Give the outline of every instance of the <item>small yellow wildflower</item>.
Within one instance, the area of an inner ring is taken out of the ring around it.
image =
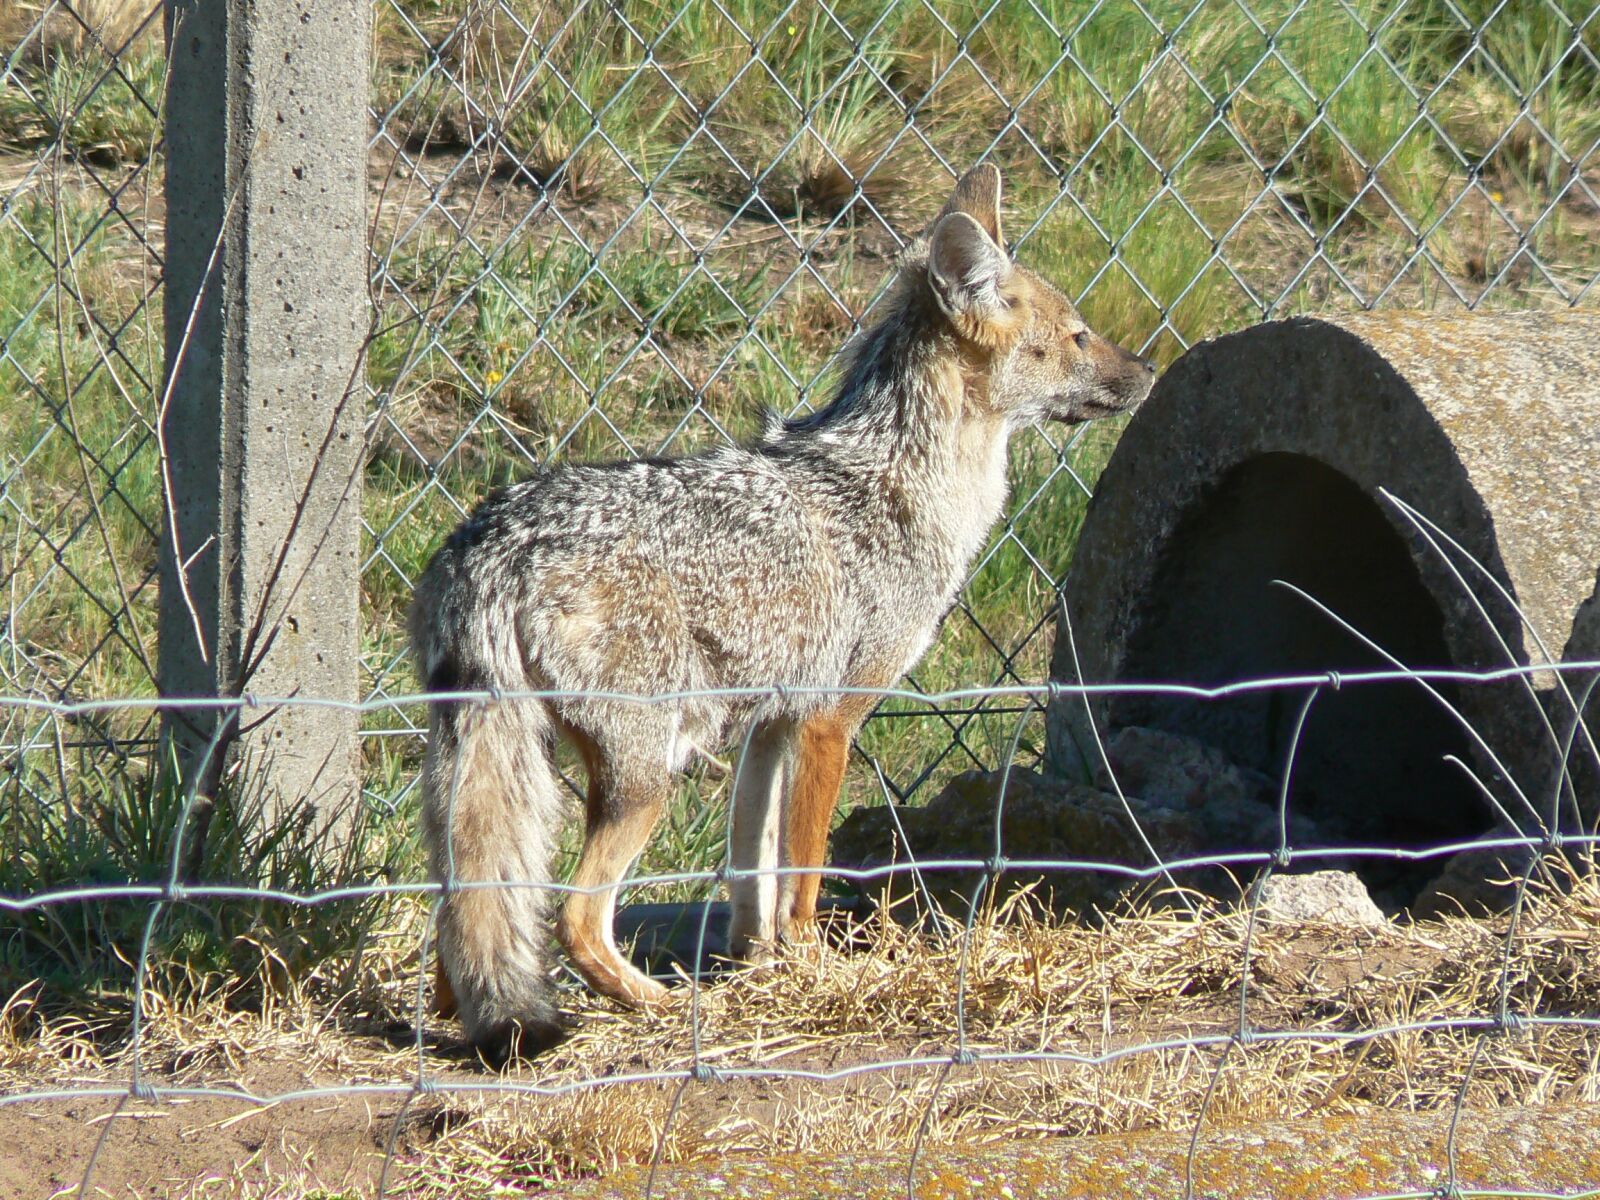
[[[499,384],[504,378],[504,373],[496,370],[490,370],[485,377],[485,384],[487,388],[492,388]]]

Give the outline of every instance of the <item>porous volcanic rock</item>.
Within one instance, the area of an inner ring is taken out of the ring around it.
[[[1248,848],[1269,849],[1278,845],[1277,793],[1271,779],[1192,739],[1156,730],[1128,728],[1109,737],[1093,786],[1019,768],[1006,772],[968,772],[956,777],[928,805],[863,808],[851,813],[833,835],[833,861],[848,867],[873,867],[891,863],[1006,860],[1002,890],[1033,883],[1055,908],[1081,912],[1109,906],[1130,890],[1175,883],[1233,900],[1240,894],[1238,878],[1254,874],[1249,863],[1233,871],[1190,865],[1167,878],[1157,865]],[[949,911],[964,912],[984,869],[928,868],[921,875],[934,898]],[[914,887],[909,872],[895,875],[891,896],[906,895]]]
[[[1322,870],[1295,874],[1272,874],[1262,887],[1261,912],[1266,919],[1294,923],[1310,922],[1346,926],[1377,928],[1387,924],[1387,918],[1374,902],[1358,876],[1348,871]]]

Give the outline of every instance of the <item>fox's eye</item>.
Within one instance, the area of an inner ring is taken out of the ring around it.
[[[1034,359],[1043,360],[1048,355],[1044,347],[1036,346],[1029,347],[1029,352]]]
[[[1073,335],[1073,339],[1078,348],[1082,349],[1086,349],[1089,343],[1090,336],[1087,330],[1081,330]]]

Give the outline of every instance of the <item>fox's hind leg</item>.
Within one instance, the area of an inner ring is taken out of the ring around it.
[[[575,735],[589,767],[585,838],[580,860],[571,882],[576,891],[570,892],[557,925],[557,936],[580,975],[596,991],[631,1007],[644,1007],[665,1000],[667,989],[635,968],[620,952],[615,942],[613,924],[617,886],[647,842],[663,810],[670,791],[670,777],[665,771],[625,770],[588,739]]]

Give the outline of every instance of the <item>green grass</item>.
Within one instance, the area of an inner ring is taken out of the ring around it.
[[[156,561],[152,531],[160,528],[161,505],[151,424],[154,408],[152,384],[160,378],[160,305],[143,302],[150,281],[129,267],[139,250],[127,227],[77,192],[64,192],[61,204],[49,204],[41,189],[16,199],[0,229],[0,333],[8,352],[0,367],[0,463],[8,503],[0,565],[8,600],[8,636],[0,645],[0,675],[7,691],[29,691],[45,678],[75,697],[149,693],[154,655],[154,588],[146,585]]]
[[[69,804],[41,802],[59,790],[54,751],[49,749],[17,756],[0,797],[0,894],[14,896],[77,888],[167,884],[178,861],[194,870],[181,883],[252,886],[303,894],[338,884],[381,883],[417,876],[414,821],[379,822],[359,811],[347,831],[329,829],[337,814],[318,814],[304,805],[270,811],[246,771],[220,789],[209,816],[203,856],[190,858],[199,812],[169,772],[134,761],[96,765],[79,775]],[[94,1014],[119,1031],[129,1014],[122,997],[135,985],[138,965],[146,965],[145,984],[157,994],[187,1000],[221,999],[232,1006],[258,1007],[272,996],[314,979],[329,997],[348,990],[363,979],[361,957],[379,933],[417,919],[419,904],[409,899],[375,893],[309,906],[259,898],[176,900],[158,908],[150,898],[116,897],[47,905],[8,915],[0,945],[0,995],[11,996],[26,986],[32,1011],[47,1017],[68,1009],[82,1018]]]
[[[1477,49],[1443,0],[1334,4],[1169,0],[1087,6],[1050,0],[954,0],[936,21],[921,0],[840,0],[828,7],[757,0],[632,0],[580,9],[532,0],[477,6],[465,28],[454,0],[377,5],[372,104],[417,168],[390,172],[377,198],[373,240],[385,262],[367,371],[376,395],[364,503],[372,564],[363,578],[362,687],[410,690],[408,668],[393,673],[410,582],[465,506],[546,458],[688,450],[754,431],[761,405],[789,411],[826,402],[827,366],[882,282],[895,241],[931,216],[955,168],[988,153],[1007,173],[1007,231],[1024,261],[1065,285],[1100,331],[1169,363],[1193,341],[1271,315],[1359,304],[1453,304],[1454,291],[1493,307],[1561,303],[1542,274],[1519,261],[1518,223],[1555,280],[1575,289],[1597,274],[1600,213],[1573,185],[1572,168],[1600,139],[1600,22],[1580,0],[1462,0],[1460,11],[1486,24]],[[0,560],[9,620],[0,639],[0,691],[93,696],[150,695],[154,640],[153,539],[162,504],[150,431],[161,372],[161,305],[148,305],[141,195],[124,193],[115,219],[87,172],[122,181],[154,150],[157,123],[139,97],[160,97],[163,63],[154,37],[124,55],[120,76],[87,38],[17,52],[0,92],[0,435]],[[1053,583],[1068,568],[1090,485],[1112,450],[1117,426],[1099,425],[1072,444],[1025,434],[1011,455],[1017,509],[934,648],[914,677],[934,690],[1046,675]],[[0,780],[5,845],[46,847],[5,885],[147,875],[171,838],[171,798],[148,765],[106,774],[84,755],[26,755],[29,785]],[[691,779],[641,870],[714,866],[721,852],[725,784],[709,776]],[[903,716],[871,723],[861,742],[904,787],[952,746],[945,720]],[[30,931],[23,957],[111,967],[93,938],[127,953],[125,928]],[[201,975],[224,968],[243,927],[182,918],[170,945]],[[394,802],[416,776],[415,740],[367,738],[368,791]],[[28,807],[64,791],[116,816],[68,835]],[[1013,713],[987,712],[961,734],[983,762],[998,763],[1016,728]],[[217,872],[284,872],[279,847],[233,842]],[[385,835],[369,851],[414,872],[410,847]],[[292,941],[308,928],[287,910],[258,918]],[[857,764],[849,784],[856,803],[877,797],[877,780]],[[88,740],[138,729],[132,718],[77,728]],[[306,885],[357,867],[324,857]],[[971,763],[960,751],[942,761],[926,786]],[[17,14],[0,7],[0,35],[19,45]],[[71,247],[60,292],[50,258]],[[470,146],[472,164],[432,193]],[[394,727],[394,713],[372,712],[367,729]],[[1442,270],[1412,263],[1420,245]],[[407,799],[392,828],[411,828]]]
[[[666,146],[657,133],[666,116],[642,69],[645,45],[628,27],[649,17],[649,7],[634,0],[615,7],[558,5],[529,0],[473,7],[463,22],[461,6],[424,0],[405,5],[410,26],[386,3],[375,8],[379,51],[373,64],[374,102],[390,127],[412,145],[475,149],[497,172],[578,201],[593,199],[613,185],[633,183],[650,172],[653,154]]]
[[[66,154],[108,164],[145,159],[161,135],[157,114],[164,85],[165,60],[158,47],[145,40],[115,62],[103,53],[56,54],[37,64],[21,66],[0,91],[0,145],[35,151],[60,147]]]

